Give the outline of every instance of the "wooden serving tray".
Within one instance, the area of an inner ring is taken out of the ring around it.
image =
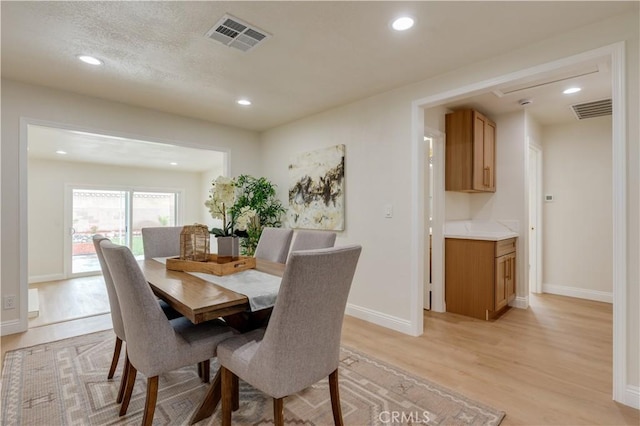
[[[253,257],[240,256],[238,260],[232,260],[225,262],[219,262],[217,254],[210,254],[208,262],[202,262],[186,260],[182,260],[179,258],[168,258],[166,261],[166,268],[170,270],[190,272],[200,272],[212,274],[220,276],[228,275],[245,270],[251,269],[256,267],[256,259]]]

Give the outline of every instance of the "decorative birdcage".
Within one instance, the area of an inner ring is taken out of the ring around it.
[[[183,226],[180,237],[180,260],[187,260],[205,262],[209,260],[210,248],[210,236],[209,231],[206,225],[198,224]]]

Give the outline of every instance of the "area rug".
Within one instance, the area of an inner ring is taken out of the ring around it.
[[[106,379],[111,359],[115,335],[110,330],[13,351],[7,353],[3,364],[1,401],[2,425],[140,425],[146,390],[146,378],[139,373],[127,415],[118,418],[119,405],[115,401],[118,390],[123,358],[113,380]],[[412,375],[357,351],[342,347],[340,358],[340,394],[345,425],[498,425],[504,417],[504,413],[473,401],[438,385]],[[172,425],[187,424],[207,390],[207,385],[200,383],[195,367],[190,366],[161,376],[154,425]],[[332,425],[333,421],[327,380],[285,399],[285,425]],[[272,400],[241,381],[240,394],[240,409],[233,413],[233,425],[273,425]],[[198,425],[221,425],[219,407],[213,416],[198,423]],[[218,366],[212,361],[212,373]]]

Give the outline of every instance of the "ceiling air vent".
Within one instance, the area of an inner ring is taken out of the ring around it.
[[[595,101],[572,105],[571,107],[577,119],[580,120],[591,118],[612,115],[612,99],[605,99],[603,100]]]
[[[270,37],[271,35],[264,31],[226,13],[206,34],[207,37],[230,47],[246,52],[254,48],[259,44]]]

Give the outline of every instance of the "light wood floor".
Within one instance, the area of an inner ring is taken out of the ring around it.
[[[39,306],[39,316],[29,319],[28,326],[30,328],[92,316],[98,314],[109,313],[110,308],[106,289],[102,275],[31,284],[29,288],[38,290]]]
[[[608,304],[550,295],[531,296],[531,306],[528,310],[512,309],[495,321],[487,322],[452,314],[425,313],[425,334],[419,337],[411,337],[347,316],[343,329],[343,344],[364,352],[507,413],[502,425],[640,425],[639,411],[611,402],[612,376],[612,306]],[[1,337],[2,358],[5,351],[110,328],[111,323],[109,314],[34,328],[23,334]]]
[[[343,343],[463,394],[508,413],[502,425],[638,425],[640,421],[638,410],[612,402],[612,305],[608,304],[552,295],[532,295],[530,309],[511,309],[495,321],[487,322],[454,314],[425,313],[425,333],[419,337],[411,337],[352,318],[346,319],[343,331]]]

